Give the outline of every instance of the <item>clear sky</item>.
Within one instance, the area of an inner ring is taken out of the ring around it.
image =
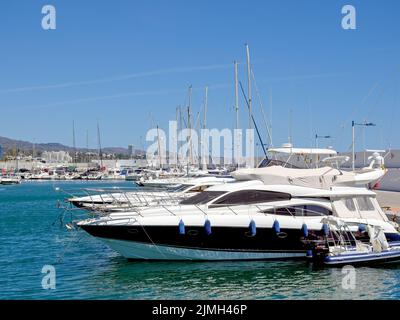
[[[176,106],[187,104],[187,87],[192,84],[194,115],[201,109],[204,86],[209,85],[209,127],[232,128],[235,120],[234,105],[233,61],[238,60],[241,81],[245,82],[245,42],[250,45],[254,72],[266,112],[272,118],[274,145],[280,145],[288,140],[290,110],[292,110],[292,132],[294,144],[298,146],[313,146],[315,133],[334,136],[330,141],[321,141],[320,145],[329,144],[341,151],[347,150],[351,143],[351,120],[374,122],[379,126],[365,130],[365,139],[359,134],[358,147],[377,148],[400,147],[399,112],[400,68],[400,4],[399,0],[293,1],[272,0],[248,1],[225,0],[93,1],[52,0],[40,1],[3,0],[0,4],[0,135],[18,139],[72,144],[72,120],[76,121],[77,146],[86,146],[86,131],[89,130],[91,147],[96,147],[96,120],[100,121],[104,146],[139,146],[148,129],[156,124],[166,128],[169,119],[175,119]],[[346,4],[354,5],[357,11],[357,30],[343,30],[341,26],[341,8]],[[55,5],[57,12],[57,30],[44,31],[41,27],[42,8],[46,4]],[[241,98],[241,125],[247,124],[247,113]],[[263,125],[258,103],[254,103],[255,115],[261,129]],[[269,103],[269,91],[273,96],[272,109]]]

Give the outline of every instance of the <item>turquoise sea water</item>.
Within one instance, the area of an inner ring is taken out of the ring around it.
[[[254,299],[400,299],[400,265],[382,268],[356,268],[356,289],[346,290],[342,288],[343,275],[341,269],[330,269],[316,270],[304,261],[243,262],[129,262],[108,248],[99,241],[87,235],[83,232],[69,231],[61,225],[59,218],[62,211],[56,207],[57,200],[63,200],[66,196],[54,188],[76,192],[81,188],[112,187],[132,187],[132,183],[64,182],[27,182],[17,186],[0,186],[0,299]],[[42,269],[44,265],[53,265],[56,270],[56,290],[46,290],[42,289]]]

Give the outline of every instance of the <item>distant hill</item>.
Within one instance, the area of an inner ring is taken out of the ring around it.
[[[34,144],[31,142],[16,140],[4,137],[0,137],[0,146],[2,146],[4,154],[5,153],[10,150],[14,150],[16,149],[25,152],[32,152],[33,148],[35,148],[36,152],[53,151],[60,151],[73,152],[73,147],[68,146],[58,143],[40,143]],[[128,149],[119,147],[108,147],[103,149],[103,153],[112,154],[119,154],[128,155]],[[83,148],[76,148],[77,152],[87,152],[87,149]],[[96,149],[91,149],[88,151],[96,153],[99,151]]]

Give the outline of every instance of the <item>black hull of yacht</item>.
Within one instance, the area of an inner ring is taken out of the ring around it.
[[[259,260],[300,258],[306,256],[307,249],[303,242],[304,236],[301,230],[295,229],[281,229],[278,234],[273,228],[258,228],[255,235],[251,235],[248,228],[234,227],[213,227],[211,235],[206,233],[204,227],[188,227],[184,234],[180,234],[179,229],[175,226],[148,226],[144,227],[134,226],[81,225],[81,228],[91,235],[102,240],[113,249],[129,259],[138,260]],[[309,230],[308,238],[323,240],[323,230]],[[398,234],[387,234],[388,240],[398,241]]]

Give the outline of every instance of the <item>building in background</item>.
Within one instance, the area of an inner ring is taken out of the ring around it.
[[[1,145],[0,146],[0,160],[3,159],[3,149]]]

